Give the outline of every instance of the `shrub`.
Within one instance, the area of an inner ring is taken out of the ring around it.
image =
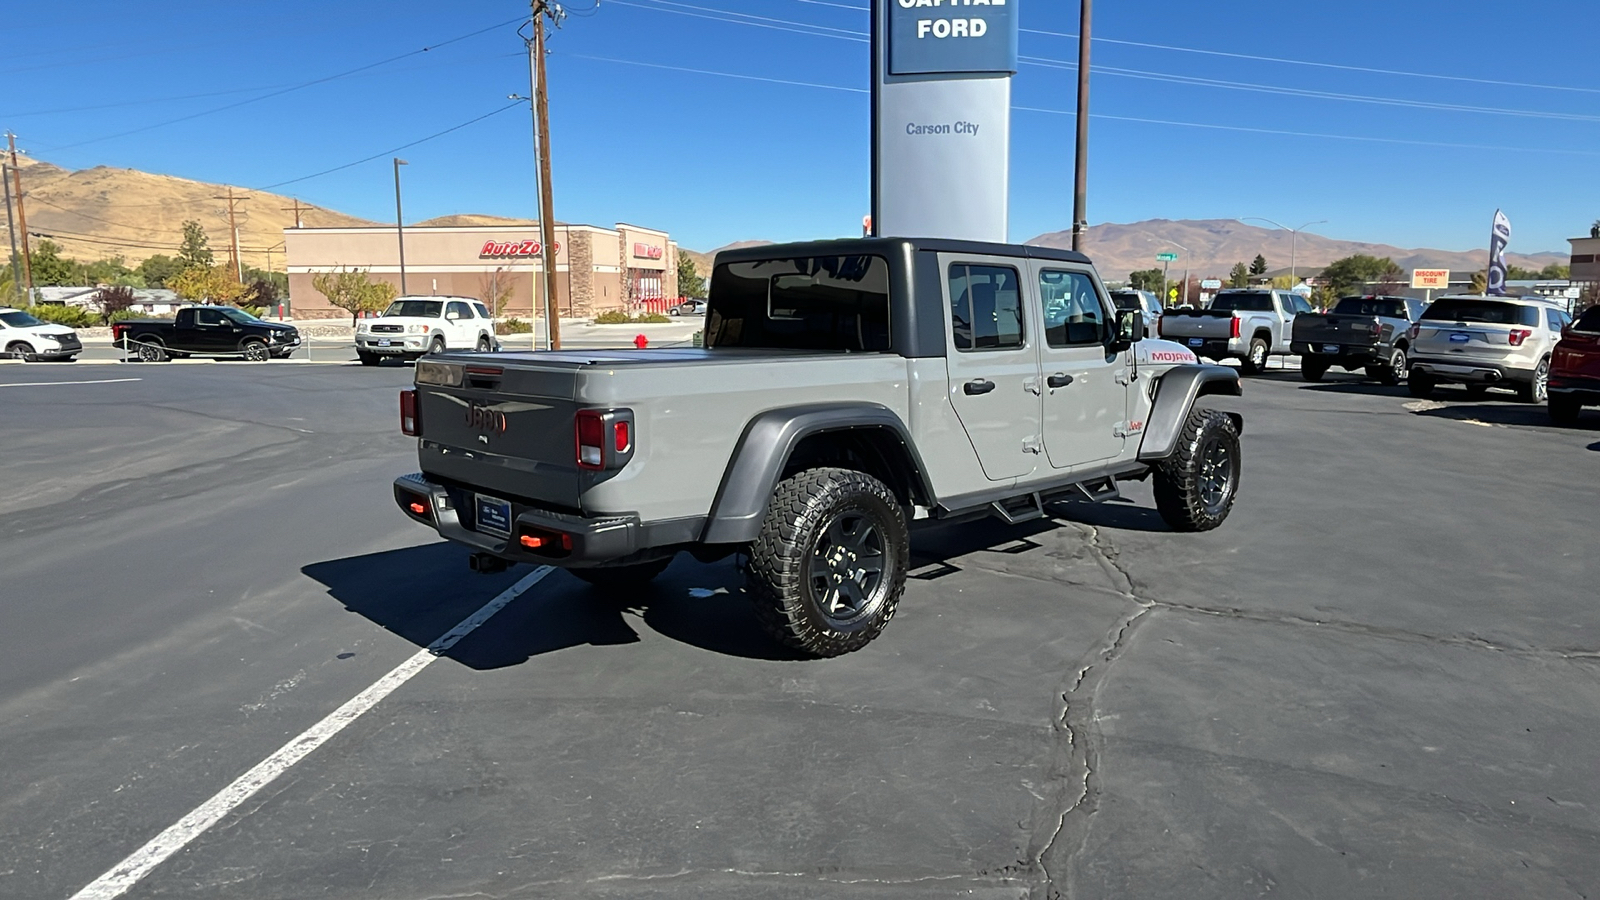
[[[496,335],[524,334],[533,333],[533,324],[514,318],[496,322]]]
[[[93,299],[100,312],[103,321],[109,324],[117,313],[126,311],[137,301],[133,290],[129,287],[120,285],[103,288],[96,292]]]
[[[663,314],[655,313],[644,313],[634,316],[623,310],[608,310],[597,315],[594,323],[603,325],[618,324],[667,324],[672,322],[671,318]]]
[[[100,317],[96,314],[78,307],[61,304],[30,305],[25,311],[42,321],[62,325],[73,328],[88,328],[100,325]]]
[[[134,319],[165,319],[169,320],[173,317],[169,314],[164,316],[140,312],[129,309],[125,309],[116,312],[107,317],[107,324],[112,324],[123,321]]]

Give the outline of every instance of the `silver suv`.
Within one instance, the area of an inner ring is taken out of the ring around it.
[[[1491,386],[1513,388],[1523,402],[1544,403],[1547,397],[1551,353],[1570,317],[1561,307],[1543,299],[1472,296],[1447,296],[1434,301],[1411,330],[1410,394],[1422,398],[1429,397],[1440,382],[1465,384],[1470,396],[1482,396]]]

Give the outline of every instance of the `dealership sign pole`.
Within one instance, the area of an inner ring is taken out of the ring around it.
[[[1009,175],[1011,79],[1017,69],[1018,0],[972,0],[961,4],[939,0],[873,0],[871,41],[874,71],[872,94],[872,233],[881,236],[914,236],[1004,242],[1007,238]]]

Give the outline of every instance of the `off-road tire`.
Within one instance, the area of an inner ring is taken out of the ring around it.
[[[1530,382],[1520,383],[1516,386],[1516,392],[1519,400],[1526,403],[1546,403],[1548,396],[1548,382],[1550,366],[1550,359],[1542,359],[1539,363]]]
[[[1408,383],[1408,390],[1411,396],[1422,399],[1428,398],[1432,395],[1437,384],[1436,380],[1429,374],[1412,370],[1409,374]]]
[[[607,590],[617,590],[640,589],[662,573],[672,563],[672,557],[650,562],[621,566],[594,568],[579,568],[566,570],[571,574],[595,587]]]
[[[1266,341],[1259,337],[1252,339],[1242,362],[1241,370],[1244,374],[1255,375],[1265,372],[1270,358],[1269,354],[1270,349]]]
[[[774,491],[758,536],[751,546],[746,585],[762,627],[783,645],[814,657],[832,657],[859,650],[879,635],[893,616],[903,591],[909,560],[909,534],[904,512],[893,492],[879,480],[858,471],[836,468],[819,468],[802,471],[781,482]],[[817,598],[817,581],[826,582],[830,575],[818,567],[823,548],[834,541],[828,534],[835,526],[854,517],[857,529],[869,526],[876,555],[860,557],[882,567],[855,614],[843,619],[828,614]]]
[[[1196,409],[1189,414],[1173,455],[1154,468],[1153,491],[1157,508],[1164,521],[1177,532],[1194,532],[1214,529],[1227,518],[1236,497],[1242,471],[1239,432],[1232,418],[1219,410]],[[1226,479],[1219,492],[1212,480],[1216,474]],[[1211,465],[1220,465],[1224,471],[1214,472],[1207,470]]]
[[[1314,361],[1303,357],[1301,363],[1301,373],[1304,380],[1310,382],[1321,382],[1329,367],[1329,363],[1320,361]]]
[[[1573,397],[1561,394],[1549,394],[1547,400],[1547,408],[1549,416],[1554,423],[1560,425],[1571,425],[1577,422],[1582,412],[1582,403]]]
[[[241,347],[241,351],[246,359],[253,362],[268,362],[271,358],[271,351],[267,344],[259,340],[246,340]]]

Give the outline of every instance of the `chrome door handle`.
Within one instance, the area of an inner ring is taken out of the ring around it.
[[[985,394],[994,390],[996,386],[994,382],[984,379],[976,379],[966,383],[963,387],[964,392],[969,395],[976,395]]]
[[[1061,373],[1057,373],[1048,377],[1047,383],[1050,388],[1063,388],[1073,383],[1074,379],[1072,375]]]

